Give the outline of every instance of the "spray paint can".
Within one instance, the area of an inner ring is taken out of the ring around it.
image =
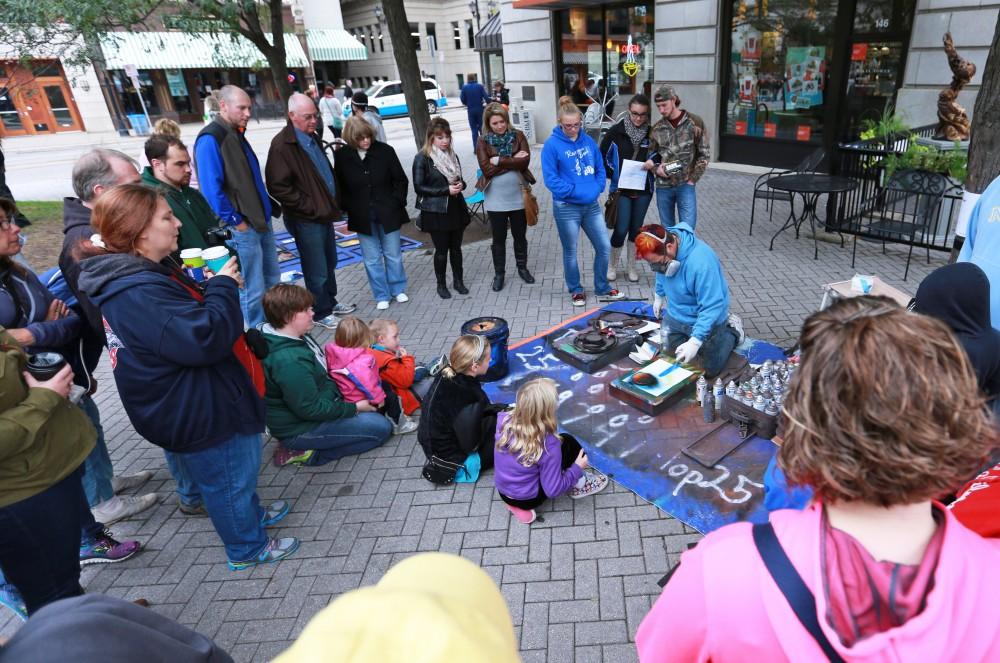
[[[703,374],[697,381],[696,386],[696,397],[699,403],[703,403],[705,398],[706,393],[709,391],[707,380],[705,378]]]
[[[772,402],[768,403],[764,411],[766,415],[773,416],[777,416],[779,413],[779,407],[776,402],[772,401]]]
[[[725,394],[725,388],[722,383],[721,378],[717,378],[713,391],[713,396],[716,410],[721,410],[722,406],[722,400]]]
[[[726,395],[730,397],[735,397],[738,389],[736,384],[732,379],[727,386],[725,392]]]
[[[757,395],[753,403],[753,408],[760,411],[764,411],[766,408],[766,403],[764,397],[761,395]]]
[[[703,417],[704,423],[713,423],[715,419],[715,399],[711,391],[706,391],[702,403]]]

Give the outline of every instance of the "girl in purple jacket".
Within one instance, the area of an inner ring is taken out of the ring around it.
[[[552,379],[540,378],[525,383],[518,391],[513,413],[502,413],[498,416],[496,432],[497,439],[494,452],[495,470],[495,484],[501,498],[515,517],[526,525],[536,519],[535,509],[547,499],[569,493],[571,498],[577,499],[600,492],[608,485],[608,477],[590,468],[587,456],[573,436],[566,434],[556,435],[558,395],[556,383]]]

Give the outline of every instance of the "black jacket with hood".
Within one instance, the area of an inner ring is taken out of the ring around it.
[[[990,293],[990,283],[984,271],[974,263],[956,263],[936,269],[923,280],[918,288],[913,307],[914,311],[939,319],[953,331],[965,350],[977,376],[980,388],[988,399],[994,401],[1000,393],[1000,333],[991,326]]]

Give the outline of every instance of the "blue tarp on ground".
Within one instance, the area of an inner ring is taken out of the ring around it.
[[[634,368],[635,364],[627,358],[591,375],[576,369],[557,358],[541,337],[512,348],[509,352],[510,371],[507,377],[484,386],[492,401],[512,403],[520,383],[536,377],[550,377],[558,383],[560,391],[558,417],[561,429],[576,436],[587,451],[593,466],[662,510],[704,533],[733,522],[745,520],[767,520],[764,505],[764,472],[777,448],[771,441],[753,436],[711,469],[705,468],[680,452],[717,424],[704,424],[700,407],[692,397],[655,417],[646,414],[612,396],[606,387],[614,378]],[[762,341],[748,340],[736,350],[755,363],[782,356],[781,349]],[[604,309],[630,313],[636,311],[636,303],[612,303]],[[595,311],[582,318],[565,323],[560,328],[579,325],[600,311]],[[738,440],[736,427],[729,425],[720,430]],[[644,304],[641,312],[651,316],[651,308]]]
[[[279,253],[282,281],[288,282],[302,278],[301,263],[300,255],[294,239],[288,232],[276,232],[275,239]],[[344,231],[337,229],[338,269],[363,261],[362,252],[356,233]],[[422,246],[421,242],[412,239],[401,235],[400,240],[402,252],[416,249]]]

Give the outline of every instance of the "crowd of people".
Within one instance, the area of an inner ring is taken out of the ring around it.
[[[218,112],[197,136],[193,160],[175,125],[161,122],[143,149],[147,167],[115,150],[93,149],[75,163],[57,278],[44,283],[23,262],[16,204],[0,197],[0,564],[0,601],[31,620],[0,653],[45,651],[55,634],[126,651],[156,631],[179,660],[231,660],[212,641],[140,608],[104,597],[81,597],[80,564],[121,562],[141,552],[141,542],[117,540],[107,526],[154,506],[162,496],[131,494],[152,472],[116,477],[102,431],[94,371],[106,351],[124,411],[138,434],[163,450],[182,515],[209,517],[233,572],[294,556],[300,541],[267,533],[292,510],[287,500],[262,503],[257,491],[265,428],[278,443],[272,460],[276,466],[315,466],[378,448],[393,436],[414,432],[426,459],[420,475],[436,485],[475,482],[491,470],[498,498],[517,521],[530,525],[547,499],[591,497],[609,485],[578,440],[558,429],[559,385],[542,377],[521,384],[513,404],[492,403],[481,383],[491,363],[491,345],[484,335],[462,335],[442,358],[415,358],[403,345],[408,330],[387,316],[366,322],[338,297],[336,223],[344,217],[360,244],[376,311],[410,301],[400,240],[411,181],[363,92],[344,94],[353,111],[348,119],[331,86],[317,100],[297,93],[288,100],[288,124],[272,139],[264,169],[245,138],[252,103],[244,90],[228,85],[218,92]],[[767,523],[730,525],[714,532],[682,556],[635,637],[640,660],[863,659],[987,660],[1000,642],[989,589],[1000,577],[999,477],[995,415],[1000,399],[1000,332],[993,327],[992,228],[976,210],[965,261],[936,270],[922,282],[909,310],[878,296],[849,298],[810,316],[802,328],[800,367],[785,399],[778,465],[789,484],[809,491],[800,508],[775,511]],[[581,229],[594,247],[593,286],[602,299],[623,298],[612,285],[620,273],[635,282],[643,264],[654,273],[653,313],[666,328],[664,352],[715,377],[744,338],[719,256],[698,236],[695,186],[708,164],[708,139],[701,119],[681,109],[676,89],[665,84],[653,96],[661,119],[652,124],[650,98],[637,94],[598,145],[583,129],[581,110],[570,96],[558,100],[557,125],[541,151],[541,176],[551,198],[567,289],[574,307],[587,303],[576,252]],[[422,632],[435,628],[440,656],[474,656],[489,648],[498,660],[517,660],[510,618],[492,580],[466,561],[442,555],[407,559],[374,586],[343,596],[318,615],[281,661],[337,646],[401,661],[413,647],[371,626],[388,614]],[[505,288],[508,229],[518,276],[529,285],[526,190],[535,183],[528,140],[510,122],[501,83],[491,96],[473,80],[463,91],[477,134],[474,143],[492,236],[493,291]],[[438,297],[467,294],[461,240],[471,217],[463,196],[468,186],[447,119],[433,118],[411,172],[420,229],[431,235]],[[273,225],[280,217],[300,248],[304,286],[281,282]],[[625,160],[640,163],[646,179],[637,190],[619,187]],[[219,246],[231,253],[220,263],[188,261]],[[324,124],[336,137],[334,161],[317,133]],[[310,333],[318,326],[336,332],[325,347]],[[654,195],[659,223],[644,223]]]

